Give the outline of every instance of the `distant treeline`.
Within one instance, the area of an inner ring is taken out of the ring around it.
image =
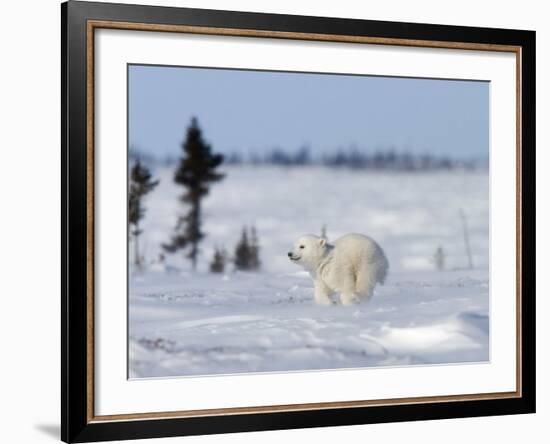
[[[427,171],[450,170],[466,170],[485,169],[488,165],[488,159],[460,159],[426,153],[422,154],[417,154],[406,151],[399,151],[393,148],[371,151],[364,151],[356,148],[340,149],[333,153],[327,153],[312,157],[309,147],[304,147],[294,151],[288,151],[281,148],[275,148],[264,154],[252,153],[245,155],[238,152],[229,153],[224,156],[224,163],[228,165],[271,165],[291,167],[298,166],[313,166],[317,165],[340,168],[399,171]],[[130,158],[134,155],[147,162],[170,165],[176,162],[174,158],[169,157],[159,160],[150,155],[146,156],[134,150],[130,150]]]
[[[457,159],[446,156],[438,156],[430,154],[416,154],[405,151],[399,152],[393,149],[379,150],[372,152],[363,151],[358,149],[342,149],[330,154],[323,154],[317,157],[313,157],[308,148],[303,148],[293,152],[286,151],[282,149],[276,148],[264,155],[260,155],[253,153],[247,156],[237,153],[232,153],[226,156],[225,163],[233,165],[250,164],[260,164],[286,166],[297,166],[320,165],[331,167],[342,167],[356,169],[389,170],[400,171],[420,171],[435,170],[472,169],[486,168],[488,162],[478,159]]]

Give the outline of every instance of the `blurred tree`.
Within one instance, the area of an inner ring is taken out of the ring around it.
[[[241,237],[235,248],[234,259],[234,263],[237,270],[250,270],[251,256],[251,246],[248,237],[248,233],[246,227],[243,227],[241,234]]]
[[[445,268],[445,254],[443,249],[440,245],[436,250],[433,257],[433,260],[437,270],[442,272]]]
[[[128,219],[131,226],[130,232],[134,239],[134,251],[135,255],[134,260],[134,264],[138,267],[142,266],[139,248],[139,237],[144,231],[140,229],[139,222],[144,217],[145,211],[143,204],[143,197],[154,189],[158,185],[159,181],[153,181],[151,173],[146,166],[142,165],[140,159],[137,158],[130,172],[129,196],[128,209]]]
[[[295,165],[303,166],[308,165],[310,165],[312,161],[310,151],[310,149],[308,145],[304,145],[299,148],[299,149],[295,155],[293,156],[294,158],[292,162]]]
[[[216,247],[215,249],[213,258],[210,264],[210,271],[213,273],[224,273],[227,260],[227,253],[225,249]]]
[[[261,263],[259,256],[259,243],[256,229],[253,227],[249,230],[245,227],[243,227],[240,239],[235,248],[234,259],[234,263],[237,270],[248,271],[259,270]]]
[[[190,245],[187,257],[191,260],[193,269],[195,270],[199,251],[199,244],[205,235],[201,230],[202,219],[201,204],[202,199],[209,193],[210,185],[223,179],[224,175],[217,170],[223,160],[223,155],[212,153],[211,147],[203,138],[197,119],[193,117],[190,125],[187,129],[186,138],[182,144],[184,155],[180,160],[173,180],[186,190],[179,200],[188,207],[187,213],[179,218],[175,228],[175,232],[168,244],[163,244],[163,248],[167,251],[173,253]]]
[[[239,165],[243,163],[243,159],[241,154],[236,152],[232,152],[229,156],[226,157],[225,162],[226,164],[233,165]]]

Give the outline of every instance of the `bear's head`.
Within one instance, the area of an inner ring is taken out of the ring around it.
[[[302,266],[309,271],[314,271],[320,264],[327,251],[327,243],[326,239],[313,235],[303,235],[294,244],[293,250],[288,252],[288,256],[290,260]]]

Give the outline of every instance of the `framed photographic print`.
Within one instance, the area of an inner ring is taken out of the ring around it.
[[[535,32],[527,31],[68,1],[62,5],[62,440],[79,442],[525,413],[535,412]]]

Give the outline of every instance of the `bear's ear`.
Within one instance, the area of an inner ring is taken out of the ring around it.
[[[319,241],[320,246],[323,247],[326,245],[326,239],[322,238]]]

